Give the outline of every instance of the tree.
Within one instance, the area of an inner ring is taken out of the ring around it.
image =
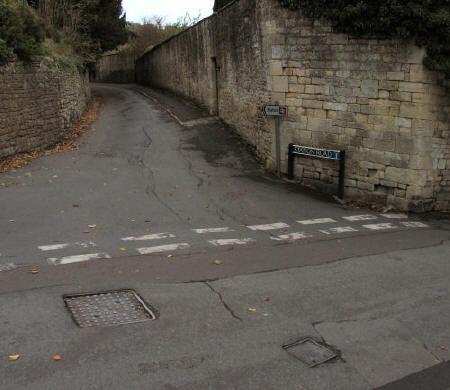
[[[130,35],[127,30],[126,15],[123,11],[122,6],[122,0],[74,0],[80,7],[86,22],[86,31],[93,41],[97,43],[102,52],[108,51],[114,49],[118,46],[127,42]]]
[[[233,0],[215,0],[215,2],[213,10],[216,11],[217,11],[222,8],[226,5],[232,1]]]

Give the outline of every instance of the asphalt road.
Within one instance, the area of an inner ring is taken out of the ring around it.
[[[105,99],[100,114],[77,151],[51,155],[34,161],[30,166],[0,175],[0,350],[6,352],[0,359],[0,388],[39,389],[343,389],[372,389],[449,360],[448,263],[450,256],[448,222],[420,216],[343,207],[328,196],[320,195],[265,173],[241,141],[230,130],[195,107],[168,95],[132,86],[95,85],[94,90]],[[65,310],[62,295],[134,287],[160,314],[155,322],[108,328],[78,329]],[[290,356],[280,347],[303,336],[311,336],[338,349],[342,358],[312,370]],[[438,366],[431,375],[422,374],[431,390],[448,390],[436,382],[447,366]],[[150,97],[155,97],[188,126],[181,126]],[[17,362],[7,362],[7,354],[23,354]],[[61,363],[50,360],[53,354],[63,354]],[[38,274],[29,273],[30,266],[38,267]]]

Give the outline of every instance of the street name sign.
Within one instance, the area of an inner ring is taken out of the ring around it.
[[[298,155],[303,155],[318,158],[328,159],[335,160],[341,160],[341,151],[335,150],[331,150],[316,148],[309,147],[298,145],[291,145],[291,152]]]
[[[339,198],[342,199],[344,198],[344,189],[345,167],[345,150],[332,150],[305,146],[293,144],[289,144],[288,151],[288,178],[293,180],[294,176],[294,156],[317,158],[339,161],[339,170],[338,193]]]
[[[273,105],[263,106],[263,111],[266,116],[287,116],[288,114],[288,108],[287,106]]]

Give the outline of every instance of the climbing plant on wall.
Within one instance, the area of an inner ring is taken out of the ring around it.
[[[301,10],[305,16],[316,19],[324,18],[332,22],[336,30],[356,36],[373,36],[385,38],[391,38],[414,39],[417,45],[426,48],[427,55],[423,62],[429,69],[443,72],[450,80],[450,0],[278,0],[282,6],[295,10]]]

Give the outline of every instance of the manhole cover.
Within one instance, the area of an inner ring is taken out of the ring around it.
[[[155,314],[137,293],[132,290],[121,290],[115,291],[73,295],[66,295],[63,297],[66,305],[71,313],[74,320],[78,326],[84,328],[98,326],[104,327],[148,321],[156,319]]]
[[[298,359],[306,364],[310,367],[314,367],[321,364],[331,360],[338,356],[335,352],[328,347],[317,342],[311,338],[304,338],[294,343],[282,346],[286,351],[294,356]]]

